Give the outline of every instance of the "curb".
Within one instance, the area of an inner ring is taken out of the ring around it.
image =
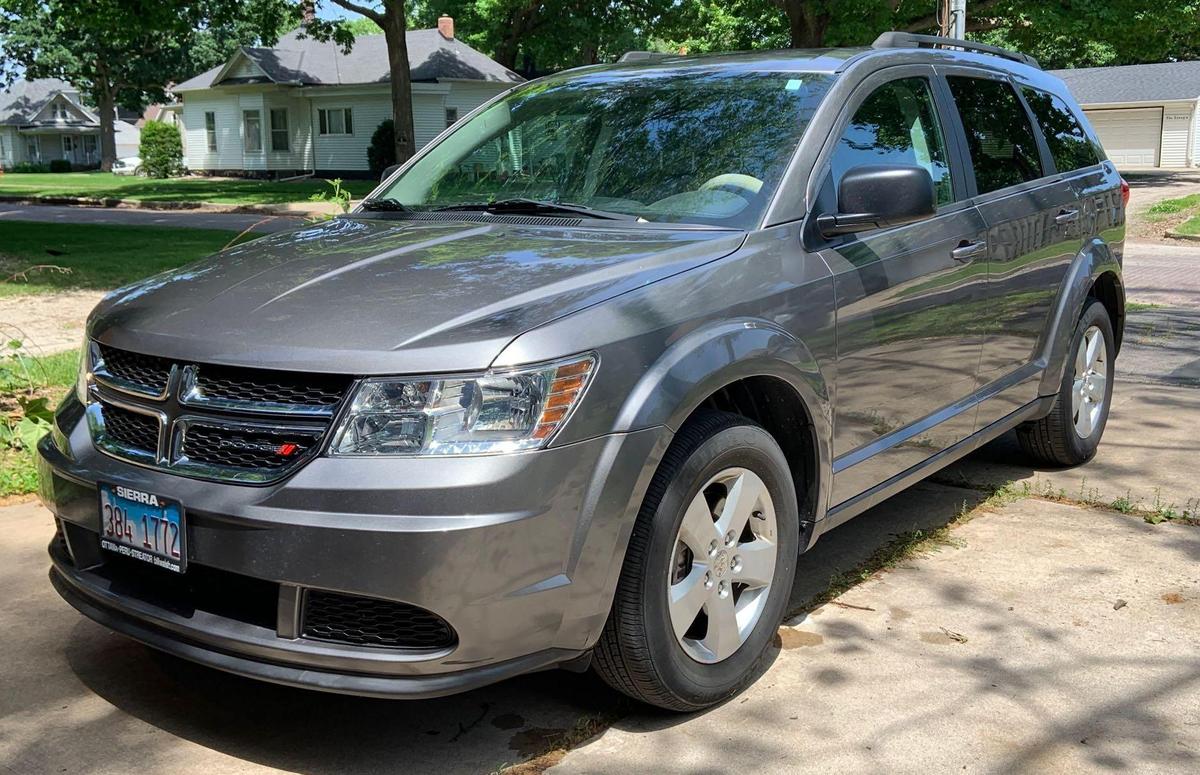
[[[333,211],[322,208],[296,208],[287,204],[237,205],[227,205],[204,202],[178,201],[131,200],[112,198],[96,198],[61,196],[0,196],[0,202],[33,205],[77,206],[81,207],[175,211],[195,211],[219,213],[254,214],[299,217],[317,216],[329,214]]]
[[[1171,239],[1195,242],[1200,242],[1200,234],[1184,234],[1173,231],[1166,231],[1164,236]]]

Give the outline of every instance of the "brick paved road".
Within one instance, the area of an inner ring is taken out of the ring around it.
[[[1127,298],[1132,301],[1158,304],[1171,307],[1183,307],[1200,308],[1200,242],[1193,245],[1173,245],[1150,242],[1128,242],[1125,248],[1124,276]]]

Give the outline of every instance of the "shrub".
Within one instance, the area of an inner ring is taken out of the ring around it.
[[[13,173],[44,173],[49,171],[49,166],[43,163],[35,162],[19,162],[6,171]]]
[[[183,154],[182,142],[178,126],[158,121],[149,121],[141,128],[140,153],[143,169],[149,177],[164,178],[181,171]]]
[[[49,164],[49,171],[52,173],[70,172],[72,169],[72,165],[70,161],[66,159],[52,159]]]
[[[396,163],[395,148],[395,136],[394,125],[392,119],[387,119],[379,124],[372,136],[367,152],[369,167],[377,177],[388,167]]]

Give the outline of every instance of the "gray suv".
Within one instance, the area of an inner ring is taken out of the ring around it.
[[[666,709],[695,710],[729,698],[757,676],[787,605],[798,558],[820,535],[1012,428],[1037,464],[1076,465],[1094,455],[1106,422],[1124,316],[1121,264],[1127,189],[1062,83],[1022,55],[958,41],[887,34],[871,48],[679,57],[639,55],[526,83],[482,106],[397,170],[352,214],[255,241],[111,293],[91,315],[79,383],[40,446],[41,493],[59,528],[50,550],[53,587],[81,613],[153,647],[226,671],[285,684],[377,697],[432,697],[551,667],[593,668],[618,690]]]

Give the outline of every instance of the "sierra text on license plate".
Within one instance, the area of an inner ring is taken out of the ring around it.
[[[152,564],[179,573],[186,569],[186,554],[184,520],[182,506],[178,501],[120,485],[99,483],[100,520],[100,542],[103,549]]]

